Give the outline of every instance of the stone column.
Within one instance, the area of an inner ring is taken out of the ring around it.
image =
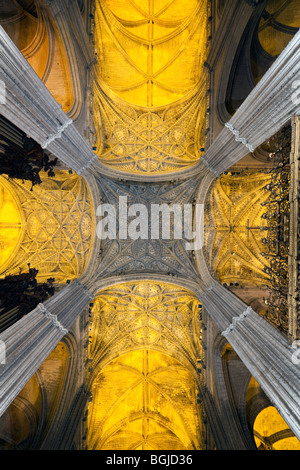
[[[299,100],[292,98],[295,94],[294,84],[300,80],[300,30],[284,50],[250,94],[208,149],[202,159],[217,177],[234,164],[253,151],[277,132],[288,122],[294,114],[300,114]]]
[[[300,439],[300,368],[299,361],[294,361],[295,351],[289,343],[286,337],[229,291],[217,282],[213,282],[211,286],[205,290],[199,299],[203,304],[209,314],[245,365],[264,391],[298,439]]]
[[[25,58],[0,25],[0,80],[4,92],[0,104],[0,113],[38,143],[46,150],[50,152],[78,174],[82,173],[97,157],[77,130],[72,120],[67,116]]]
[[[67,334],[69,329],[83,310],[94,297],[89,292],[79,281],[75,280],[51,298],[43,303],[38,305],[33,311],[26,315],[20,320],[0,334],[0,342],[4,347],[4,360],[0,367],[0,415],[2,415],[7,408],[38,369],[43,362],[57,345],[63,336]]]

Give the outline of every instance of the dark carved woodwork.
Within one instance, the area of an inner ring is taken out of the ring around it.
[[[21,147],[4,136],[0,136],[0,140],[2,151],[0,154],[0,174],[4,174],[13,179],[18,179],[31,181],[32,185],[32,189],[34,185],[42,183],[39,173],[43,170],[48,173],[49,178],[55,176],[53,169],[57,163],[57,158],[50,161],[48,156],[41,147],[40,145],[30,138],[25,138],[22,149]]]
[[[39,303],[43,302],[55,293],[54,278],[50,278],[44,283],[38,283],[36,278],[38,271],[28,265],[29,269],[28,273],[21,273],[17,275],[10,275],[0,280],[0,332],[5,330],[9,326],[34,309]]]

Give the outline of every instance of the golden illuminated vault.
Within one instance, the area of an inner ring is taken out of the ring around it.
[[[230,172],[228,175],[222,175],[215,183],[210,194],[209,207],[206,213],[206,226],[205,231],[206,243],[209,254],[210,262],[220,282],[237,282],[243,285],[262,285],[268,282],[269,276],[264,270],[270,264],[262,254],[266,248],[263,241],[267,236],[266,226],[267,222],[261,217],[267,210],[262,204],[268,200],[269,192],[264,189],[270,182],[270,174],[251,172],[242,173],[237,175]]]
[[[55,438],[57,418],[65,427],[68,411],[62,407],[72,395],[68,389],[77,383],[77,359],[87,354],[85,389],[92,393],[88,407],[86,443],[89,449],[106,450],[198,450],[204,448],[202,405],[198,402],[200,387],[202,348],[202,328],[197,297],[191,292],[173,284],[147,280],[114,285],[98,293],[91,309],[86,350],[81,350],[83,330],[66,336],[32,377],[9,409],[0,433],[0,438],[17,446],[50,428]],[[94,64],[86,63],[93,80],[93,100],[94,150],[102,163],[113,169],[139,177],[175,173],[195,165],[203,153],[208,105],[208,73],[205,66],[208,50],[209,0],[95,0],[95,46],[97,59]],[[38,282],[52,277],[61,284],[79,277],[86,270],[94,240],[94,210],[90,192],[83,178],[56,169],[54,179],[42,174],[42,183],[30,191],[31,183],[0,177],[0,276],[26,271],[28,262],[38,270]],[[220,282],[260,286],[269,281],[265,269],[268,263],[263,255],[264,222],[261,216],[266,210],[261,204],[269,197],[264,187],[270,180],[269,174],[246,172],[239,175],[223,174],[212,187],[206,212],[206,243],[210,267]],[[65,112],[76,122],[74,99],[83,102],[76,79],[76,55],[70,46],[75,38],[60,34],[57,21],[40,2],[6,2],[7,15],[0,22]],[[258,30],[258,37],[265,54],[275,57],[290,40],[293,28],[299,27],[299,9],[295,8],[297,1],[269,0]],[[254,438],[258,449],[299,449],[299,443],[273,407],[267,407],[258,415],[254,425]],[[167,245],[147,257],[137,244],[132,250],[124,245],[113,259],[113,250],[99,252],[99,258],[120,276],[120,265],[132,275],[130,263],[143,259],[144,266],[151,262],[157,271],[168,264],[176,271],[174,250],[166,255]],[[109,190],[119,196],[115,183],[108,179]],[[223,86],[216,67],[215,86]],[[107,279],[107,272],[103,270],[98,276]],[[217,349],[213,346],[213,362],[217,357]],[[74,351],[78,338],[81,351]],[[28,5],[21,15],[21,3]],[[221,383],[220,398],[225,391]],[[131,197],[141,198],[141,192]],[[174,201],[175,190],[169,198]]]
[[[275,407],[269,406],[261,411],[256,418],[254,425],[254,437],[258,450],[300,450],[300,442],[293,434]]]
[[[63,395],[64,388],[63,385],[67,377],[71,359],[67,347],[64,343],[60,342],[56,347],[49,355],[39,369],[38,374],[33,375],[9,408],[5,414],[1,416],[0,429],[0,439],[6,441],[4,450],[12,450],[16,447],[21,450],[25,442],[33,443],[36,434],[38,430],[43,413],[43,403],[47,395],[47,413],[52,416],[56,413],[58,404]]]
[[[37,277],[38,281],[42,282],[53,276],[56,282],[65,282],[79,276],[84,270],[87,264],[95,230],[94,216],[90,199],[89,191],[83,179],[75,175],[69,175],[67,171],[56,170],[54,178],[48,178],[47,174],[41,174],[42,184],[36,185],[31,192],[31,182],[16,180],[10,181],[5,177],[0,177],[1,189],[3,198],[1,213],[1,236],[10,236],[10,243],[3,248],[3,262],[0,266],[2,276],[9,274],[18,274],[20,269],[27,273],[29,263],[39,271]],[[13,249],[15,255],[8,265],[3,263]],[[15,195],[15,205],[14,205],[6,187]],[[8,209],[10,214],[4,217]]]
[[[259,28],[259,39],[260,43],[267,53],[273,56],[278,56],[286,45],[290,42],[293,31],[293,27],[295,31],[299,29],[300,21],[300,14],[298,0],[290,0],[286,1],[278,0],[270,0],[266,6],[267,13],[260,23]]]
[[[45,10],[42,12],[38,2],[32,2],[26,13],[18,2],[6,2],[5,9],[7,18],[1,18],[1,24],[8,33],[29,63],[44,83],[65,112],[69,112],[72,107],[74,99],[74,92],[70,67],[64,43],[56,23],[49,15],[45,16]]]
[[[196,371],[197,361],[201,355],[201,328],[197,298],[191,292],[169,284],[144,282],[122,284],[105,290],[96,297],[92,311],[90,330],[91,343],[89,349],[89,358],[92,372],[89,379],[93,398],[89,408],[88,441],[88,449],[201,449],[200,434],[200,411],[197,404],[198,376]]]
[[[97,69],[94,85],[94,120],[96,135],[96,152],[104,163],[116,169],[134,173],[153,174],[176,171],[196,163],[199,158],[204,142],[206,99],[206,74],[203,66],[207,52],[207,2],[172,0],[144,0],[140,3],[127,0],[119,2],[107,0],[96,2],[95,33],[95,45],[97,53]]]

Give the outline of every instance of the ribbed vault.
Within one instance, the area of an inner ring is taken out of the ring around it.
[[[281,53],[283,49],[290,41],[292,36],[298,31],[300,24],[300,14],[298,0],[287,0],[283,1],[279,0],[270,0],[268,3],[259,25],[258,35],[260,43],[264,50],[269,54],[276,57]]]
[[[18,248],[21,239],[22,227],[22,211],[17,197],[11,185],[7,182],[5,178],[0,177],[0,240],[1,260],[0,269],[2,270],[11,263],[13,257]]]
[[[93,403],[90,407],[90,417],[88,427],[88,449],[93,450],[198,450],[202,447],[199,441],[200,429],[198,411],[195,404],[197,399],[197,390],[194,379],[186,369],[174,359],[161,353],[149,350],[142,350],[129,353],[120,357],[102,369],[94,383],[92,390],[93,396]]]
[[[62,106],[63,110],[66,112],[70,111],[74,100],[74,92],[70,66],[66,52],[59,29],[56,23],[46,11],[39,2],[15,1],[6,2],[6,13],[2,14],[3,7],[1,4],[1,16],[0,20],[1,24],[41,79],[54,97]]]
[[[260,412],[257,417],[254,424],[254,434],[255,440],[258,450],[300,450],[300,442],[294,435],[278,412],[275,407],[269,406]]]
[[[180,0],[162,1],[147,0],[138,3],[130,1],[119,2],[111,1],[96,2],[95,35],[95,43],[98,59],[94,90],[94,119],[96,135],[96,152],[104,163],[117,170],[144,175],[174,172],[192,165],[199,160],[204,142],[205,118],[206,103],[205,99],[207,86],[203,66],[207,53],[207,2],[191,0],[185,3]]]
[[[132,183],[105,178],[98,176],[97,181],[102,199],[101,204],[114,208],[116,216],[115,233],[103,222],[104,233],[100,234],[98,228],[104,219],[104,212],[96,217],[98,235],[101,239],[101,249],[97,269],[98,276],[104,279],[113,275],[141,273],[163,274],[175,276],[187,277],[193,281],[199,277],[194,263],[193,250],[185,249],[189,241],[184,230],[180,239],[175,237],[176,210],[180,215],[181,227],[183,227],[184,217],[184,209],[186,205],[193,209],[195,194],[202,178],[196,177],[191,181],[151,184],[139,182]],[[126,210],[129,214],[126,228],[122,223],[119,214],[122,201],[126,202]],[[137,236],[134,234],[130,235],[130,223],[137,224]],[[152,228],[157,223],[159,230],[158,236],[153,236]],[[154,217],[154,206],[160,207],[161,211],[158,217]],[[169,223],[170,233],[163,232],[163,227],[167,227]],[[121,235],[120,229],[126,232],[125,236]],[[140,217],[142,209],[146,216]]]
[[[211,335],[217,327],[234,341],[236,330],[238,346],[242,352],[250,323],[257,320],[252,310],[242,311],[246,307],[210,276],[209,269],[223,282],[236,281],[239,275],[246,282],[260,284],[267,278],[261,253],[262,214],[265,197],[263,189],[269,178],[261,174],[238,176],[233,181],[222,175],[212,188],[207,229],[210,266],[205,263],[204,256],[185,249],[184,239],[176,240],[153,239],[149,237],[126,240],[116,237],[102,240],[98,254],[88,266],[92,244],[94,253],[99,248],[92,229],[96,226],[88,185],[82,177],[59,170],[54,178],[45,180],[31,192],[29,186],[18,181],[9,182],[18,199],[16,204],[4,183],[0,195],[5,221],[5,204],[10,204],[14,215],[13,228],[17,229],[12,246],[4,255],[9,266],[3,273],[16,272],[32,260],[42,279],[52,276],[61,283],[78,278],[66,290],[62,289],[38,314],[43,318],[45,311],[48,319],[59,318],[54,327],[66,325],[62,334],[80,317],[100,282],[111,287],[99,289],[90,311],[90,319],[77,334],[82,339],[83,330],[89,328],[85,386],[92,394],[88,409],[88,425],[87,444],[90,449],[202,449],[202,423],[199,399],[202,358],[202,332],[197,295],[178,285],[196,285],[210,307]],[[203,165],[207,172],[176,180],[176,172],[194,167],[203,153],[207,102],[207,76],[204,70],[207,48],[208,1],[176,0],[96,0],[95,27],[97,62],[94,68],[94,129],[86,132],[95,132],[95,156],[88,154],[80,161],[78,150],[73,160],[65,156],[73,146],[85,149],[72,121],[59,122],[60,127],[49,126],[50,149],[58,149],[65,163],[76,162],[81,173],[93,182],[93,198],[116,207],[121,198],[127,198],[127,206],[139,203],[149,210],[153,204],[195,205],[205,193],[215,173],[237,160],[238,139],[231,147],[225,134],[225,151],[222,138]],[[36,18],[32,16],[24,55],[65,110],[69,110],[73,99],[67,56],[54,27],[48,43],[44,42],[45,24],[38,18],[39,36],[35,35]],[[261,348],[259,327],[245,348],[247,361],[256,350],[262,352],[262,364],[274,364],[276,359]],[[54,354],[57,368],[54,381],[60,381],[66,359]],[[107,179],[95,163],[97,155],[102,163],[113,171]],[[245,111],[245,125],[250,122],[254,115]],[[69,407],[68,412],[81,416],[82,411]],[[50,392],[54,398],[58,388],[50,383]],[[80,399],[84,403],[86,389],[79,389]],[[266,116],[262,97],[260,119]],[[31,46],[40,53],[31,56]],[[173,283],[161,282],[162,277]],[[49,74],[54,61],[53,75]],[[47,63],[42,57],[47,52]],[[26,10],[25,17],[33,14]],[[252,138],[255,132],[250,125]],[[149,175],[155,179],[150,184]],[[123,171],[124,179],[118,178]]]
[[[271,180],[270,175],[266,173],[250,171],[240,173],[230,171],[226,174],[221,176],[212,186],[207,203],[205,231],[205,248],[210,265],[215,275],[221,283],[238,283],[244,286],[251,285],[261,286],[268,283],[269,277],[265,269],[269,266],[269,262],[262,253],[267,249],[263,241],[268,239],[268,229],[267,222],[264,218],[267,208],[266,204],[269,198],[269,192],[265,189]]]
[[[105,290],[96,297],[91,313],[89,354],[90,368],[89,380],[93,398],[89,407],[88,438],[88,448],[95,449],[196,449],[201,448],[200,437],[201,422],[197,402],[197,391],[199,387],[199,377],[197,369],[201,354],[201,325],[197,298],[191,292],[173,285],[145,281],[118,285]]]

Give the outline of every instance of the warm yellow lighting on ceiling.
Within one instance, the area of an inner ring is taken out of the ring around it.
[[[0,270],[3,270],[9,263],[11,258],[15,253],[20,243],[22,231],[22,214],[20,205],[16,195],[11,186],[4,177],[0,177]]]
[[[51,277],[57,282],[63,282],[74,279],[84,272],[88,261],[95,233],[95,223],[91,196],[83,178],[74,175],[69,175],[68,171],[56,170],[54,178],[49,178],[45,172],[41,172],[42,184],[35,186],[31,192],[31,182],[16,180],[9,181],[5,176],[0,179],[6,186],[2,184],[1,188],[10,188],[19,203],[19,210],[7,189],[2,194],[4,198],[0,215],[0,224],[1,236],[7,238],[3,255],[4,262],[14,250],[15,255],[11,262],[0,265],[0,275],[18,274],[20,269],[27,273],[29,263],[38,270],[37,278],[39,282],[44,282]],[[22,240],[18,243],[21,227],[21,214],[23,219],[22,230]]]
[[[268,236],[268,232],[261,229],[267,226],[267,221],[261,217],[266,211],[266,207],[260,205],[268,200],[270,193],[263,188],[270,182],[270,175],[253,172],[242,173],[238,175],[232,175],[229,171],[229,175],[222,175],[213,186],[209,201],[209,208],[206,212],[206,244],[209,250],[210,262],[220,282],[233,283],[237,282],[242,285],[264,285],[269,281],[269,276],[264,269],[269,266],[269,261],[261,254],[267,249],[262,240]]]
[[[97,54],[97,62],[94,85],[94,115],[96,152],[104,163],[116,169],[132,173],[153,174],[178,171],[196,163],[201,155],[200,149],[204,146],[207,76],[204,66],[207,55],[208,7],[207,0],[159,0],[144,0],[137,2],[130,0],[117,1],[113,0],[97,1],[95,17],[95,46]]]
[[[201,328],[197,298],[191,292],[173,285],[145,281],[141,282],[121,284],[105,290],[98,295],[94,302],[91,315],[89,357],[91,369],[90,385],[93,399],[89,406],[88,433],[88,449],[116,449],[149,450],[153,449],[176,450],[201,449],[201,422],[197,400],[197,393],[199,385],[199,375],[197,371],[197,360],[201,355]]]
[[[259,413],[254,424],[254,434],[255,442],[259,450],[300,450],[300,442],[294,435],[278,412],[275,407],[269,406]]]
[[[98,71],[99,77],[113,91],[122,98],[134,104],[146,107],[158,107],[172,103],[185,95],[199,83],[202,73],[202,67],[206,58],[207,12],[207,1],[189,0],[141,0],[137,1],[127,0],[120,1],[112,0],[100,1],[96,0],[96,17],[95,42],[98,55]]]

